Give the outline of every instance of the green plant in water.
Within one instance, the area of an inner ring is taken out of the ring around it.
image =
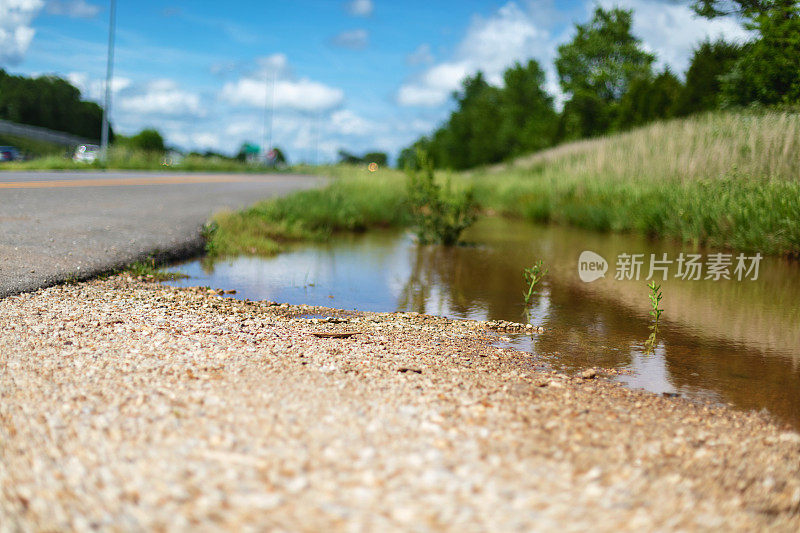
[[[210,221],[202,226],[201,231],[201,237],[204,241],[205,251],[208,256],[215,256],[218,252],[218,247],[214,238],[220,228],[216,221]]]
[[[645,342],[645,354],[649,355],[653,353],[657,342],[657,337],[660,318],[663,311],[659,306],[662,299],[661,285],[656,284],[654,280],[648,284],[651,309],[649,313],[653,318],[653,322],[649,327],[651,332],[648,338]]]
[[[526,313],[532,298],[535,293],[536,286],[547,273],[549,271],[545,268],[543,268],[543,262],[541,259],[531,267],[523,269],[523,277],[528,288],[523,293],[525,303]]]
[[[435,182],[433,166],[425,154],[421,151],[417,153],[419,170],[409,167],[407,171],[407,194],[416,234],[421,244],[442,244],[448,246],[457,244],[463,231],[473,224],[477,217],[477,206],[471,186],[461,193],[452,191],[449,177],[443,188]]]
[[[168,281],[186,278],[189,276],[180,272],[170,272],[162,269],[158,266],[155,257],[149,257],[148,259],[136,262],[127,267],[125,270],[128,274],[134,277],[142,278],[149,281]]]

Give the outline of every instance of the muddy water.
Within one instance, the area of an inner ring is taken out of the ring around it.
[[[303,245],[270,259],[243,258],[220,262],[209,269],[194,261],[174,268],[192,276],[175,285],[203,285],[238,290],[237,297],[372,311],[415,311],[460,318],[526,321],[521,270],[541,258],[549,270],[528,312],[530,322],[544,327],[546,332],[530,337],[513,335],[510,342],[519,349],[546,356],[552,364],[571,371],[592,365],[630,370],[621,379],[630,385],[658,392],[670,392],[728,403],[743,409],[765,409],[800,429],[800,266],[782,259],[765,257],[759,264],[758,279],[735,280],[735,255],[729,273],[732,279],[690,281],[677,278],[677,263],[667,265],[668,280],[663,281],[663,316],[656,353],[644,356],[643,345],[648,336],[650,322],[646,283],[651,255],[676,262],[680,253],[700,253],[706,269],[710,251],[626,235],[599,234],[567,228],[534,226],[521,222],[486,218],[464,236],[472,244],[449,249],[416,245],[407,233],[387,232],[338,237],[322,245]],[[605,258],[609,266],[605,277],[586,284],[578,275],[578,256],[587,249]],[[614,280],[619,254],[644,254],[640,280]]]

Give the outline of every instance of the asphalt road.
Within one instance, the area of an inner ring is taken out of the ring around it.
[[[171,258],[189,257],[203,249],[199,230],[215,211],[249,205],[261,199],[319,185],[322,179],[316,177],[280,174],[269,175],[123,172],[0,172],[0,297],[32,290],[73,278],[80,279],[130,263],[154,253]]]

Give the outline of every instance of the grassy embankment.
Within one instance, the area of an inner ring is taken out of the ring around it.
[[[693,118],[659,123],[616,136],[565,145],[527,158],[504,168],[488,169],[473,176],[479,198],[505,215],[521,216],[531,220],[567,224],[600,231],[634,231],[656,237],[744,251],[758,251],[769,254],[800,254],[800,115],[779,113],[715,113]]]
[[[618,135],[563,145],[504,165],[451,176],[456,187],[474,185],[477,198],[483,208],[505,216],[522,217],[533,221],[567,224],[599,231],[630,231],[702,245],[769,254],[800,255],[800,143],[800,115],[774,112],[714,113],[660,123]],[[401,226],[408,223],[404,178],[401,172],[388,170],[372,173],[343,167],[323,169],[335,178],[328,187],[260,203],[244,211],[217,216],[218,229],[211,240],[211,253],[225,255],[238,253],[265,254],[279,252],[282,242],[321,237],[336,231],[362,230],[380,226]]]

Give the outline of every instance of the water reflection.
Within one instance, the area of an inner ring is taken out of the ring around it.
[[[592,365],[631,369],[631,375],[621,378],[632,386],[650,390],[709,397],[747,409],[767,409],[800,428],[800,305],[800,270],[797,265],[772,257],[763,261],[758,282],[668,280],[663,282],[664,310],[656,353],[644,357],[642,345],[649,335],[647,283],[613,281],[613,272],[592,284],[582,283],[577,274],[577,258],[583,250],[595,251],[613,263],[618,253],[667,253],[674,256],[687,248],[623,235],[602,235],[567,228],[539,227],[517,222],[488,218],[466,234],[472,245],[454,248],[415,245],[408,235],[383,231],[359,236],[342,236],[322,245],[304,245],[271,259],[243,258],[218,263],[206,272],[198,261],[176,267],[192,277],[173,284],[237,288],[239,297],[372,311],[415,311],[459,318],[524,321],[522,269],[541,258],[549,270],[530,309],[531,322],[546,328],[546,333],[533,338],[517,337],[512,342],[520,349],[541,355],[569,370]]]

